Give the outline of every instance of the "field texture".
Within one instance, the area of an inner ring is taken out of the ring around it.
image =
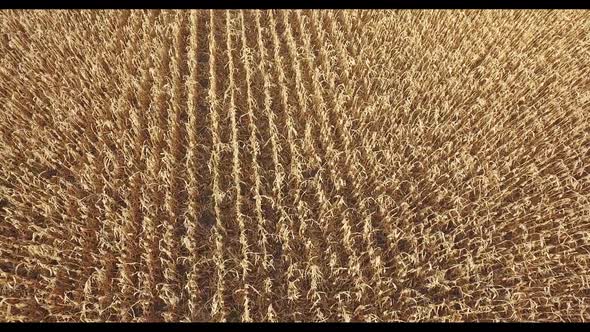
[[[0,321],[590,321],[590,11],[41,11],[0,11]]]

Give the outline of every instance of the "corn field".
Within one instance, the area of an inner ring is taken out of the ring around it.
[[[177,11],[101,10],[1,10],[0,19],[0,321],[586,321],[590,320],[590,16],[588,11],[338,10],[187,10]]]

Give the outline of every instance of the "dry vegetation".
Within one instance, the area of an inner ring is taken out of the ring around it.
[[[491,320],[590,321],[590,15],[585,11],[0,11],[0,321],[455,321]]]

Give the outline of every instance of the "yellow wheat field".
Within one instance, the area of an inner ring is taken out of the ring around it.
[[[327,11],[323,10],[227,11],[4,11],[0,13],[0,321],[588,321],[590,316],[590,17],[589,11]]]

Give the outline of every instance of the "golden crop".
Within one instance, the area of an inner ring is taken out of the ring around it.
[[[0,13],[0,321],[590,321],[590,20],[589,11],[388,11],[267,10],[129,11],[4,11]]]

